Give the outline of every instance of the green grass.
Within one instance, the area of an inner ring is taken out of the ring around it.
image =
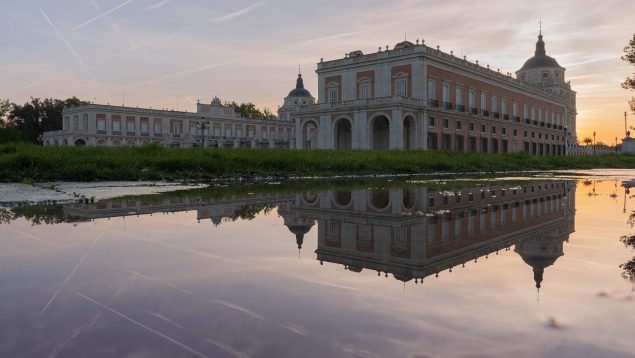
[[[109,180],[154,180],[158,179],[175,180],[183,179],[192,180],[263,176],[317,176],[432,173],[439,172],[461,173],[542,170],[607,168],[635,168],[635,156],[625,155],[579,156],[573,157],[533,156],[522,153],[512,154],[484,154],[437,151],[306,151],[275,149],[226,149],[204,148],[171,149],[154,145],[139,148],[67,147],[44,147],[28,144],[0,144],[0,181],[15,181],[75,180],[82,181]]]

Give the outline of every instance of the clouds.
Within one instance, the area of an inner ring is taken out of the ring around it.
[[[0,56],[4,68],[11,76],[0,82],[0,97],[19,96],[57,97],[76,95],[105,102],[109,95],[117,98],[125,87],[127,102],[142,106],[164,107],[181,98],[208,100],[216,95],[228,100],[247,101],[275,109],[294,85],[298,63],[304,70],[305,86],[316,95],[317,79],[311,71],[320,59],[336,59],[353,50],[371,53],[401,41],[407,31],[408,40],[425,39],[426,44],[456,54],[506,72],[514,72],[533,54],[540,17],[543,21],[548,53],[567,69],[567,76],[579,94],[579,120],[583,128],[609,123],[605,118],[620,117],[630,93],[620,88],[618,83],[633,70],[619,59],[622,48],[632,36],[631,14],[635,12],[635,2],[628,0],[608,0],[600,7],[590,0],[534,1],[530,2],[498,0],[440,2],[429,0],[364,0],[323,0],[319,2],[238,0],[211,2],[203,0],[88,0],[82,1],[61,0],[54,5],[45,0],[32,0],[52,21],[42,21],[44,14],[33,17],[33,6],[18,2],[4,4],[0,23],[5,51]]]

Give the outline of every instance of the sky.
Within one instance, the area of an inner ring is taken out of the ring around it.
[[[634,0],[560,0],[556,1],[480,0],[429,1],[425,0],[332,0],[310,1],[273,0],[20,0],[0,0],[0,97],[22,104],[31,97],[79,98],[99,103],[193,111],[197,100],[208,103],[215,95],[226,101],[249,102],[275,111],[293,87],[300,65],[307,89],[317,96],[316,62],[336,59],[353,50],[373,53],[379,47],[392,46],[406,38],[414,42],[418,38],[442,49],[514,74],[533,53],[541,19],[548,54],[567,69],[566,75],[578,95],[578,138],[584,138],[597,131],[597,140],[612,144],[624,135],[624,112],[633,93],[621,88],[620,84],[635,69],[620,59],[624,47],[633,36]],[[629,113],[629,125],[635,126],[635,115]]]

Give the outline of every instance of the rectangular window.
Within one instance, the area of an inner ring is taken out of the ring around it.
[[[121,124],[120,120],[113,120],[112,123],[112,128],[113,132],[120,132],[121,130]]]
[[[518,115],[517,108],[517,104],[514,100],[512,103],[512,116],[517,117]]]
[[[502,98],[501,101],[501,113],[504,115],[508,114],[507,113],[507,102],[506,98]]]
[[[443,119],[443,128],[445,129],[449,129],[449,120],[447,119]]]
[[[456,123],[456,128],[457,130],[461,130],[462,128],[462,122],[459,120],[457,120]]]
[[[469,131],[472,131],[473,133],[475,126],[476,125],[472,122],[470,122],[469,125]]]
[[[435,127],[435,117],[429,117],[429,127]]]
[[[130,133],[134,133],[135,131],[135,124],[134,120],[128,120],[127,123],[127,132]]]
[[[481,110],[486,110],[487,104],[487,96],[485,92],[481,92]]]
[[[502,135],[506,135],[506,129],[504,126],[502,129]]]
[[[475,91],[474,89],[470,89],[469,92],[468,97],[469,95],[469,106],[470,108],[474,108],[475,106]]]
[[[106,129],[106,120],[104,119],[98,119],[97,122],[97,130],[100,131],[105,131]]]
[[[486,133],[486,126],[487,125],[483,124],[481,126],[481,131],[482,133]]]
[[[145,133],[145,134],[149,133],[149,126],[147,121],[143,121],[142,123],[141,121],[141,133]]]
[[[492,95],[491,100],[491,111],[494,112],[498,112],[498,108],[497,97],[496,95]]]
[[[492,134],[496,134],[496,126],[492,126]]]
[[[332,88],[329,88],[328,91],[328,100],[331,104],[332,103],[338,102],[338,88],[334,88],[336,87]]]
[[[395,80],[396,94],[397,96],[406,97],[408,96],[408,84],[407,79],[403,78],[405,79],[399,79]]]
[[[455,92],[455,97],[456,105],[463,105],[462,92],[462,88],[461,86],[457,86]]]
[[[154,124],[154,133],[157,134],[162,134],[162,125],[160,121],[155,121]]]
[[[528,117],[529,113],[529,109],[528,104],[525,103],[523,106],[523,111],[525,120],[526,119],[530,117]]]
[[[371,88],[370,83],[361,83],[359,89],[360,99],[367,99],[371,98],[370,91],[371,93]]]
[[[445,81],[442,85],[442,98],[443,102],[448,103],[450,102],[449,96],[450,88],[450,84],[446,82]]]
[[[436,83],[434,79],[428,79],[428,99],[436,99]]]

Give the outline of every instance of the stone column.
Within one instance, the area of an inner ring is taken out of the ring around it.
[[[390,128],[389,139],[390,137],[389,145],[389,149],[404,149],[403,132],[403,126],[402,109],[393,109],[391,115]]]

